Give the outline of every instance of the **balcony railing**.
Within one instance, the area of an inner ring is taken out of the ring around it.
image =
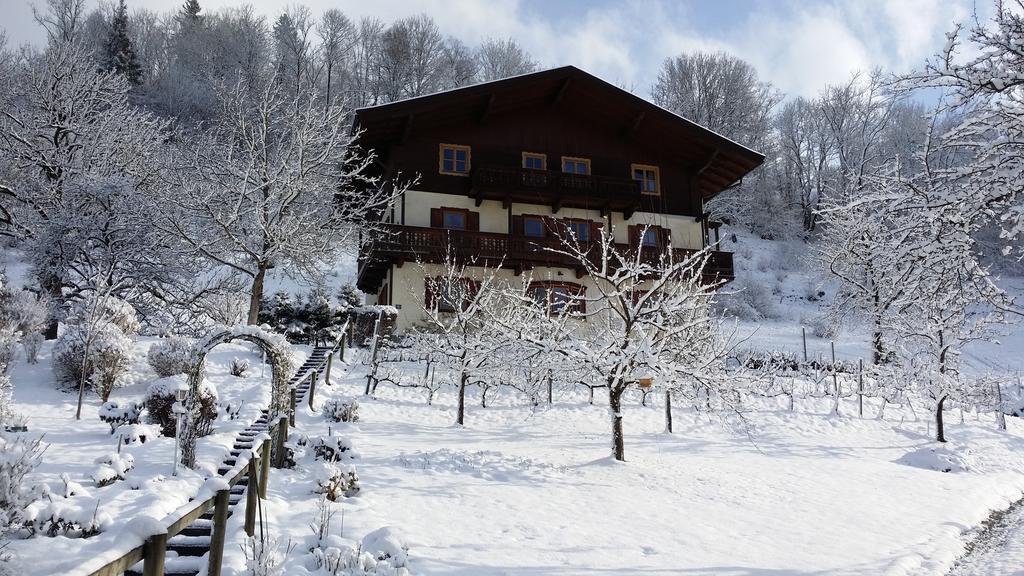
[[[630,213],[639,208],[642,196],[639,182],[629,178],[572,174],[554,171],[487,166],[473,168],[471,176],[473,191],[482,198],[581,208],[613,210]]]
[[[501,266],[518,272],[536,267],[554,267],[574,269],[581,276],[583,269],[576,257],[552,251],[565,249],[560,239],[481,232],[392,225],[388,225],[382,234],[361,252],[359,260],[359,288],[368,292],[376,291],[389,264],[416,261],[426,263],[443,263],[451,256],[455,261],[470,262],[481,266]],[[734,278],[732,252],[712,251],[703,271],[706,278],[730,280]],[[663,251],[652,247],[641,248],[640,258],[649,263],[658,263]],[[697,251],[687,249],[673,249],[673,261],[681,261]],[[596,242],[581,247],[596,259],[601,255]],[[631,248],[625,244],[616,244],[616,249],[624,254]]]

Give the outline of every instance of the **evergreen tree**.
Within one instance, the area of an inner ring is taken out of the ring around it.
[[[201,7],[198,0],[186,0],[176,17],[180,25],[184,27],[191,27],[199,24],[201,20],[201,16],[199,14],[201,11]]]
[[[123,74],[132,85],[139,85],[141,81],[142,71],[129,36],[127,10],[125,0],[120,0],[115,10],[106,41],[104,45],[104,62],[106,70]]]

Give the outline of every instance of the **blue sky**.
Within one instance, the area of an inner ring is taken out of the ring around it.
[[[843,81],[854,72],[878,66],[901,72],[917,67],[944,44],[944,35],[955,21],[969,20],[976,9],[983,19],[993,11],[990,0],[939,0],[592,0],[304,0],[316,14],[328,7],[337,7],[353,17],[376,16],[386,21],[422,12],[434,17],[442,31],[472,44],[485,37],[515,37],[546,67],[573,64],[647,97],[661,62],[668,56],[691,50],[724,50],[752,62],[763,77],[790,95],[813,96],[825,84]],[[31,20],[31,12],[25,0],[0,0],[0,12],[11,43],[40,40],[41,35]],[[258,10],[272,18],[292,0],[248,0]],[[183,0],[128,0],[129,6],[144,6],[161,11],[175,9]],[[240,0],[199,0],[208,9],[238,4]]]

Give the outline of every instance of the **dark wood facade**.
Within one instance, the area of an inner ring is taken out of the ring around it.
[[[483,200],[500,200],[506,208],[515,203],[547,205],[556,215],[563,207],[596,210],[602,214],[621,213],[627,221],[634,212],[684,216],[704,221],[704,202],[735,183],[764,160],[761,155],[580,70],[569,66],[358,110],[354,127],[360,131],[357,145],[376,154],[377,167],[385,178],[419,178],[413,189],[474,198],[478,207]],[[398,252],[412,253],[414,246],[397,246],[388,240],[388,249],[361,253],[360,289],[371,292],[380,287],[379,265],[403,261]],[[466,175],[442,174],[439,170],[439,144],[471,146],[470,169]],[[645,194],[632,175],[632,164],[658,166],[660,194]],[[562,156],[586,158],[590,164],[590,174],[583,176],[561,172]],[[546,154],[546,170],[524,170],[523,153]],[[406,230],[398,237],[410,239],[421,237]],[[731,258],[719,256],[720,262],[728,261],[731,276]],[[403,225],[401,209],[394,223]],[[508,247],[517,242],[506,239]]]

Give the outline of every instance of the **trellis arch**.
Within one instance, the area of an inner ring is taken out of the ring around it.
[[[270,361],[272,370],[272,383],[270,409],[271,418],[286,412],[289,406],[288,382],[295,370],[290,353],[290,346],[283,336],[252,326],[239,326],[231,328],[222,327],[196,343],[194,347],[191,369],[188,376],[188,393],[185,400],[186,418],[180,434],[181,463],[190,468],[194,467],[197,437],[195,423],[200,415],[199,387],[205,376],[205,361],[208,354],[218,345],[233,341],[240,340],[255,344],[265,351]]]

